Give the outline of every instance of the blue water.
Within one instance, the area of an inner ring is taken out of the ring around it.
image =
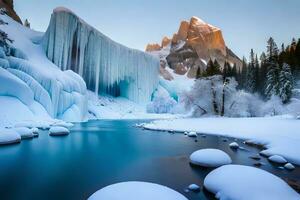
[[[71,135],[64,137],[49,137],[46,131],[41,132],[39,138],[30,140],[25,140],[20,144],[0,147],[0,199],[17,200],[21,199],[32,200],[37,199],[41,200],[54,199],[85,199],[98,190],[108,185],[124,181],[146,181],[165,185],[183,194],[189,199],[213,199],[213,195],[202,191],[198,193],[184,191],[189,184],[194,183],[202,186],[204,178],[211,170],[190,166],[188,158],[193,151],[203,148],[217,148],[225,151],[231,156],[235,164],[253,165],[256,161],[247,157],[260,151],[256,148],[243,145],[241,141],[237,141],[248,150],[233,151],[227,145],[234,139],[224,142],[222,137],[213,136],[199,137],[197,142],[192,138],[186,137],[182,134],[173,134],[165,132],[155,132],[134,127],[135,124],[142,121],[112,121],[102,120],[78,124],[72,128]],[[299,168],[292,172],[281,170],[276,166],[269,164],[265,158],[261,161],[267,163],[262,168],[284,178],[300,180]]]

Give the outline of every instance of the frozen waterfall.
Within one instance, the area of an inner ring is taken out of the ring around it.
[[[83,77],[89,89],[98,93],[105,93],[117,96],[122,96],[139,103],[146,103],[150,101],[151,95],[158,85],[159,64],[159,60],[148,53],[128,48],[115,42],[86,23],[70,11],[64,8],[57,8],[52,15],[50,24],[46,33],[43,39],[43,45],[49,59],[63,70],[73,70]]]

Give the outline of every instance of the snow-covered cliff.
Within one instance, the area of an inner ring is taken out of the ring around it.
[[[62,71],[47,58],[41,46],[37,41],[41,40],[43,34],[38,32],[33,31],[25,27],[13,20],[9,17],[4,15],[0,15],[0,19],[8,23],[7,25],[0,25],[0,29],[8,34],[8,37],[13,40],[11,53],[7,56],[0,47],[0,126],[8,126],[12,123],[18,123],[18,121],[31,120],[38,120],[56,118],[62,119],[68,121],[81,121],[86,118],[87,108],[86,84],[80,76],[71,71]]]
[[[73,70],[83,77],[87,85],[87,88],[98,93],[105,93],[117,96],[125,97],[136,102],[145,104],[150,101],[152,93],[156,89],[158,84],[159,60],[148,53],[128,48],[113,41],[86,23],[69,10],[62,8],[57,8],[52,15],[50,24],[46,33],[43,39],[43,45],[49,59],[63,70]]]

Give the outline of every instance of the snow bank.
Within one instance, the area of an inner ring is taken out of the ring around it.
[[[31,129],[24,127],[19,127],[21,128],[17,128],[13,129],[21,136],[21,139],[29,139],[34,137],[34,135],[32,129]]]
[[[195,131],[199,133],[215,134],[248,140],[253,143],[265,146],[268,149],[263,151],[268,157],[272,155],[279,155],[284,157],[288,162],[300,165],[300,133],[296,130],[300,130],[300,125],[299,120],[293,119],[295,118],[280,116],[282,117],[254,118],[203,118],[183,119],[161,120],[156,121],[144,125],[145,128],[155,130],[172,130],[181,132],[188,131]]]
[[[86,23],[69,10],[62,8],[57,8],[53,13],[51,19],[50,24],[42,42],[48,58],[63,70],[72,70],[79,74],[86,81],[88,89],[99,93],[105,93],[117,96],[125,97],[137,102],[144,104],[150,101],[151,96],[158,84],[159,64],[159,60],[147,53],[132,49],[126,47],[113,41]]]
[[[49,130],[49,135],[52,136],[62,136],[67,135],[71,132],[66,128],[65,127],[53,126],[55,127],[51,127]]]
[[[88,200],[126,200],[124,199],[133,200],[188,200],[184,196],[177,192],[167,187],[156,184],[144,182],[122,182],[124,183],[119,183],[108,186],[98,191],[88,198]]]
[[[9,129],[0,129],[0,145],[4,145],[9,144],[17,143],[21,142],[21,137],[15,130]]]
[[[216,169],[207,175],[204,181],[204,185],[207,190],[215,194],[217,199],[224,200],[230,199],[247,200],[263,200],[267,199],[278,200],[287,199],[292,200],[296,200],[300,199],[300,195],[296,192],[286,183],[281,179],[272,174],[267,172],[263,170],[252,167],[237,165],[227,165]]]
[[[232,161],[229,155],[226,153],[220,150],[216,149],[202,149],[195,152],[190,155],[190,162],[195,165],[197,165],[203,167],[218,167],[224,165],[231,164]]]

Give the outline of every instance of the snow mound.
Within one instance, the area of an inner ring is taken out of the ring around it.
[[[190,155],[190,162],[195,165],[197,165],[203,167],[218,167],[224,165],[231,164],[232,161],[229,155],[222,151],[217,149],[202,149],[195,152]]]
[[[199,191],[200,189],[200,187],[196,184],[192,184],[188,186],[188,189],[191,191]]]
[[[287,199],[292,200],[296,200],[300,199],[300,195],[296,192],[286,183],[281,179],[272,174],[260,169],[258,169],[253,167],[237,165],[226,165],[214,170],[207,175],[204,181],[204,185],[207,190],[215,194],[217,199],[224,200],[232,199],[245,200],[263,200],[267,199],[278,200]]]
[[[295,168],[295,166],[290,163],[288,163],[284,165],[284,169],[285,168],[289,170],[294,170]]]
[[[160,185],[151,183],[143,182],[122,182],[124,183],[119,183],[108,186],[96,192],[91,196],[87,199],[90,200],[126,200],[124,199],[133,200],[188,200],[183,195],[165,186]]]
[[[239,144],[237,142],[233,142],[229,144],[229,147],[233,149],[238,149],[239,148]]]
[[[0,145],[5,145],[10,144],[17,143],[21,142],[21,137],[15,130],[11,129],[0,129]]]
[[[21,127],[13,129],[20,135],[22,139],[29,139],[34,137],[34,135],[32,129],[31,129],[24,127]]]
[[[49,130],[49,135],[52,136],[61,136],[68,135],[70,132],[67,128],[58,126],[53,126],[55,127],[51,127]]]
[[[192,131],[193,132],[189,132],[188,135],[187,133],[188,137],[197,137],[197,133]]]
[[[281,156],[277,155],[272,155],[274,156],[270,156],[268,159],[269,161],[280,164],[284,164],[287,163],[287,160]]]

